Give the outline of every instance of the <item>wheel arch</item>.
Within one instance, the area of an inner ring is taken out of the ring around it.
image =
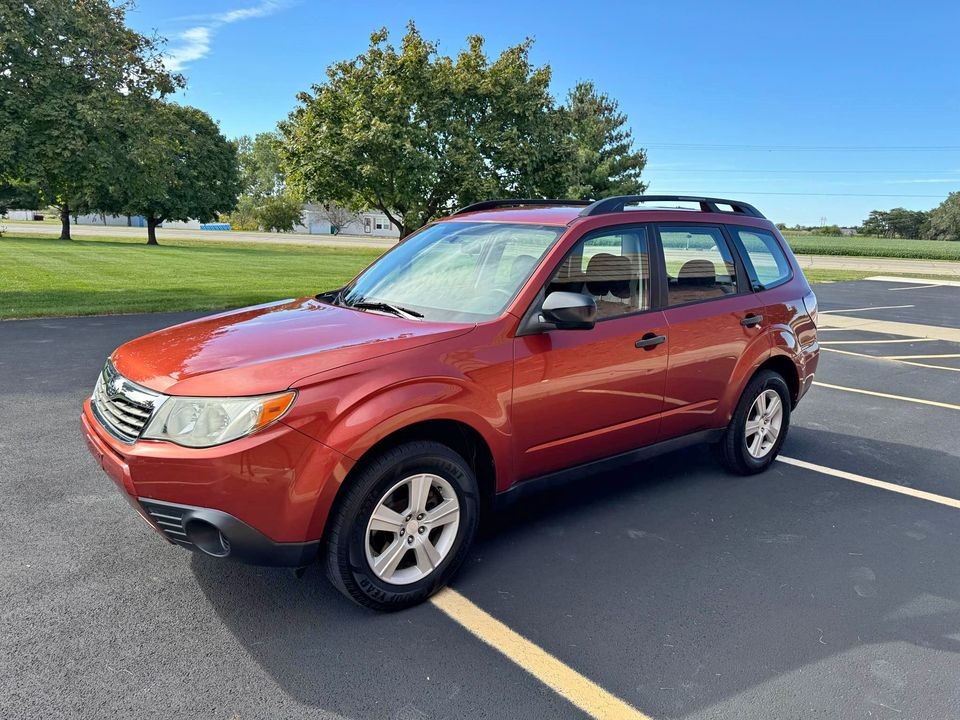
[[[480,494],[481,518],[487,515],[487,510],[492,507],[497,485],[497,466],[492,449],[481,432],[463,420],[450,418],[433,418],[413,422],[394,429],[363,450],[337,490],[327,520],[334,515],[332,508],[341,501],[352,476],[363,469],[373,458],[403,443],[419,440],[438,442],[448,447],[462,457],[470,467],[476,477]]]
[[[795,408],[799,399],[800,383],[800,378],[795,361],[788,356],[776,352],[759,365],[751,376],[748,382],[759,373],[764,370],[771,370],[782,376],[789,389],[791,402],[791,409]]]

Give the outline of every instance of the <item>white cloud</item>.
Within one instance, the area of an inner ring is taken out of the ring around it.
[[[179,34],[172,47],[165,54],[165,63],[168,69],[175,72],[183,70],[188,64],[206,57],[211,51],[212,40],[215,30],[222,26],[246,20],[265,17],[284,9],[291,4],[291,0],[264,0],[258,4],[250,7],[231,10],[222,13],[204,16],[195,16],[195,20],[204,20],[203,24],[192,27]]]
[[[180,34],[179,44],[167,52],[165,56],[165,65],[171,71],[178,72],[191,62],[205,57],[210,51],[211,28],[203,26],[198,26],[189,29]]]
[[[244,20],[268,16],[273,13],[286,8],[290,4],[282,0],[266,0],[253,7],[233,10],[215,17],[223,24],[227,24]]]

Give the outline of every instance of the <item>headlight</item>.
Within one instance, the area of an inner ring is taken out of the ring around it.
[[[296,396],[294,390],[278,394],[252,397],[224,398],[184,397],[170,396],[161,405],[141,436],[146,439],[165,440],[184,446],[197,448],[214,446],[240,438],[263,428],[282,417],[292,404]]]

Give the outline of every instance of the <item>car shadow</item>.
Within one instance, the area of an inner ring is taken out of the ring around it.
[[[960,643],[960,560],[945,568],[942,557],[960,558],[955,510],[778,464],[764,475],[743,478],[723,473],[706,447],[675,453],[524,498],[489,523],[453,584],[464,595],[599,684],[654,716],[681,716],[701,710],[803,668],[824,663],[848,674],[862,671],[843,666],[843,654],[864,646],[900,643],[942,653],[925,653],[926,668],[900,668],[903,677],[955,670]],[[532,681],[428,605],[395,614],[377,614],[355,606],[337,593],[315,567],[299,580],[290,572],[220,563],[197,555],[191,562],[196,581],[226,626],[267,673],[298,701],[352,717],[409,717],[524,716],[551,707],[543,716],[580,716],[550,693],[518,689]],[[888,687],[872,668],[863,669],[863,707],[902,702],[903,680]],[[787,452],[850,446],[850,436],[802,427],[788,443]],[[876,456],[906,459],[915,448],[855,438],[857,446]],[[930,562],[930,545],[937,545],[937,562]]]

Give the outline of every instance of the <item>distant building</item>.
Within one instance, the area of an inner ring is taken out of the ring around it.
[[[75,216],[74,223],[80,225],[98,225],[108,227],[124,226],[133,227],[147,227],[146,218],[137,215],[129,216],[123,216],[103,214],[84,214]],[[166,221],[160,227],[187,229],[200,229],[201,223],[197,220],[190,220],[186,222],[176,221]]]
[[[369,235],[379,237],[399,238],[399,229],[391,224],[387,217],[379,211],[366,211],[358,213],[358,218],[341,229],[340,233],[346,235]],[[324,211],[321,205],[313,203],[307,203],[304,207],[303,224],[296,227],[294,231],[312,234],[332,234],[331,224],[324,218]]]
[[[378,237],[399,238],[399,229],[391,223],[385,215],[378,211],[365,211],[357,214],[357,219],[341,229],[340,234],[349,235],[368,235]],[[333,234],[330,223],[324,219],[323,208],[318,204],[306,203],[303,212],[303,223],[296,226],[293,232],[318,235],[328,235]],[[146,219],[140,216],[121,216],[98,214],[86,214],[77,216],[74,221],[77,225],[88,225],[146,227]],[[201,229],[201,223],[195,219],[186,222],[174,221],[163,222],[162,228]],[[32,219],[32,217],[13,218],[11,213],[20,211],[11,211],[10,219]]]

